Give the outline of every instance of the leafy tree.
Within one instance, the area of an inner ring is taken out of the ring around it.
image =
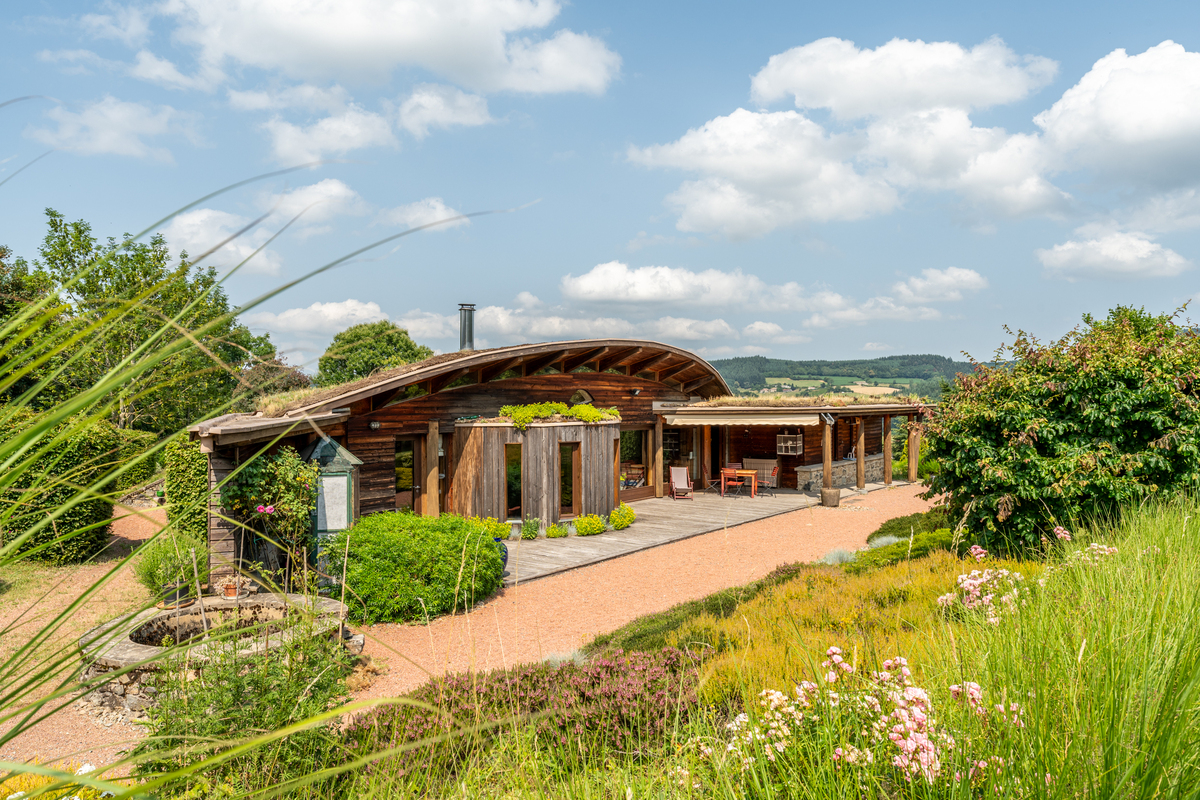
[[[46,353],[45,340],[54,338],[62,329],[60,319],[65,309],[54,303],[45,313],[18,324],[15,318],[32,304],[50,296],[53,282],[43,272],[32,270],[25,259],[14,256],[10,248],[0,245],[0,326],[10,323],[17,323],[13,331],[0,334],[0,360],[6,361],[9,367],[5,386],[0,387],[0,399],[7,403],[21,396],[34,387],[50,366],[61,364],[62,358],[38,358]],[[38,398],[43,405],[57,401],[61,396],[61,387],[51,386],[49,393],[43,392]]]
[[[239,384],[235,389],[235,396],[231,411],[250,412],[255,410],[257,400],[264,396],[308,388],[313,385],[313,378],[288,363],[283,357],[276,356],[268,359],[257,358],[248,366],[241,371]]]
[[[1082,326],[1047,346],[1023,331],[997,353],[998,367],[979,365],[973,374],[960,376],[949,389],[928,426],[931,455],[940,463],[940,473],[931,477],[929,495],[947,495],[953,520],[965,517],[969,528],[1000,549],[1036,544],[1056,524],[1070,525],[1085,516],[1114,512],[1120,504],[1195,485],[1200,476],[1200,335],[1167,316],[1119,306],[1101,321],[1085,315]]]
[[[147,243],[110,239],[105,243],[98,241],[85,221],[68,222],[60,213],[47,208],[48,230],[28,279],[38,291],[52,294],[62,301],[64,326],[80,343],[55,379],[64,391],[92,385],[127,359],[139,359],[139,349],[166,323],[172,323],[176,351],[126,385],[111,400],[110,420],[118,427],[171,432],[197,420],[223,411],[239,384],[239,374],[259,360],[271,360],[276,354],[267,336],[253,336],[245,326],[238,323],[214,269],[193,267],[183,253],[178,264],[171,265],[166,241],[158,234]],[[13,275],[24,262],[14,262]]]
[[[385,320],[377,322],[355,325],[337,334],[319,361],[317,383],[323,386],[333,385],[369,376],[374,372],[425,359],[433,355],[433,351],[428,347],[416,344],[405,329],[390,321]]]

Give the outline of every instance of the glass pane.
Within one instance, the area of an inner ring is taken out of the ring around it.
[[[521,457],[521,444],[505,444],[505,451],[507,496],[507,514],[509,519],[522,519],[522,507],[521,498],[522,494]]]
[[[574,514],[574,465],[575,453],[579,444],[560,444],[560,517]]]
[[[412,509],[414,505],[414,458],[415,452],[413,440],[397,440],[395,446],[395,508],[400,509]]]
[[[621,488],[625,489],[639,487],[648,485],[647,456],[648,430],[625,430],[620,433],[620,456]]]

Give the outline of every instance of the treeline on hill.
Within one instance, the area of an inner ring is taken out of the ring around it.
[[[907,379],[921,382],[913,388],[920,394],[930,394],[934,388],[940,394],[941,380],[952,381],[957,373],[971,373],[975,367],[971,362],[956,361],[943,356],[923,354],[890,356],[873,359],[849,360],[814,360],[804,361],[753,356],[715,360],[711,362],[732,387],[744,389],[760,389],[766,386],[766,377],[796,378],[849,377],[881,381]]]

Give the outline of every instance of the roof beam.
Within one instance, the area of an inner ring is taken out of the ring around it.
[[[519,364],[523,359],[520,357],[514,357],[480,369],[480,383],[487,383],[499,375]]]
[[[603,372],[616,366],[625,359],[638,354],[643,350],[639,347],[627,348],[609,354],[598,360],[597,367],[597,372]]]
[[[686,359],[683,363],[662,370],[657,373],[657,381],[662,382],[679,374],[695,366],[695,362]]]
[[[429,394],[434,394],[442,390],[449,384],[460,377],[478,369],[475,367],[464,367],[445,373],[430,380]]]
[[[523,372],[526,377],[533,376],[539,371],[559,361],[568,351],[564,349],[551,352],[540,357],[531,358],[523,363]]]
[[[408,388],[403,386],[391,389],[372,396],[370,399],[370,405],[371,411],[375,411],[384,407],[403,391]]]
[[[707,375],[685,383],[682,386],[682,390],[685,394],[689,394],[697,389],[702,387],[716,380],[716,377],[712,375]]]
[[[677,355],[676,353],[668,351],[657,353],[639,361],[629,364],[630,375],[636,375],[641,372],[650,370]]]
[[[564,359],[563,368],[563,373],[569,373],[581,366],[605,354],[610,349],[607,347],[598,347],[583,352]]]

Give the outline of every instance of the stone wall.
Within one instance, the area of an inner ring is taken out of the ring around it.
[[[832,488],[851,488],[856,486],[857,465],[855,460],[843,460],[833,462],[832,469]],[[796,467],[798,489],[802,491],[818,491],[822,488],[823,468],[821,464]],[[884,458],[882,454],[864,456],[865,483],[879,483],[884,481]]]

